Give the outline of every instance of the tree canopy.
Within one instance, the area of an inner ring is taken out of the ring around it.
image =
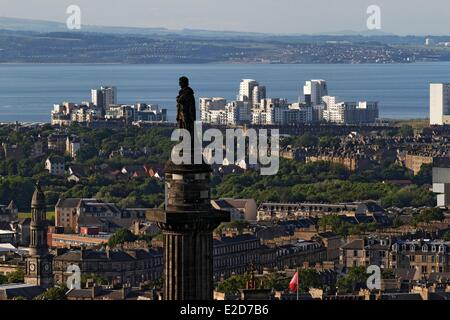
[[[138,239],[137,238],[131,231],[125,228],[122,228],[117,231],[109,238],[108,242],[108,246],[113,247],[114,247],[119,244],[122,244],[128,242],[133,242]]]

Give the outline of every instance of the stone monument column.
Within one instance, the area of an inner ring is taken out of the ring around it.
[[[164,235],[164,300],[211,300],[213,296],[213,243],[212,232],[221,222],[229,221],[229,213],[213,209],[210,203],[210,184],[211,168],[207,165],[175,165],[169,162],[166,166],[165,178],[166,188],[166,207],[164,211],[150,211],[149,218],[158,224]]]
[[[148,215],[149,220],[156,222],[164,235],[164,252],[163,287],[165,300],[212,300],[214,287],[213,278],[213,241],[212,234],[214,229],[219,226],[221,222],[230,221],[229,213],[213,209],[211,204],[210,185],[212,170],[210,166],[204,163],[198,164],[175,164],[170,160],[165,167],[165,210],[149,210]],[[193,132],[195,118],[195,101],[192,90],[188,86],[188,79],[183,76],[180,80],[181,91],[177,99],[177,117],[178,127]]]

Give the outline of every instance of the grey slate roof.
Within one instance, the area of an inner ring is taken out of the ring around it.
[[[360,250],[364,249],[365,243],[364,245],[364,240],[360,239],[356,239],[342,246],[341,248],[345,249],[354,250]]]
[[[29,300],[31,300],[36,296],[44,292],[44,289],[39,286],[19,283],[20,284],[14,284],[0,285],[0,296],[4,297],[6,299],[11,299],[15,297],[23,297]]]
[[[127,261],[133,261],[136,259],[143,259],[150,258],[156,256],[162,256],[162,251],[159,249],[146,251],[148,250],[131,250],[130,253],[120,250],[110,250],[108,255],[106,251],[100,250],[84,250],[83,253],[79,250],[72,250],[54,258],[54,260],[59,261],[80,261],[93,260],[114,261],[118,261],[122,262]]]
[[[59,199],[56,205],[57,208],[70,208],[77,207],[79,204],[81,199],[79,198],[69,198],[67,199]]]

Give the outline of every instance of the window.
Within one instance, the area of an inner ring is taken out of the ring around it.
[[[358,256],[358,251],[356,250],[353,251],[353,256],[356,257]]]

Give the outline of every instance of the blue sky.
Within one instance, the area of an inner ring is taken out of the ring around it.
[[[192,28],[214,30],[229,30],[274,33],[318,33],[348,30],[361,31],[366,29],[367,14],[366,10],[369,5],[378,5],[381,9],[381,31],[403,35],[408,34],[428,35],[450,34],[450,0],[281,0],[84,0],[0,0],[0,16],[59,21],[63,22],[67,20],[66,8],[73,4],[79,5],[82,11],[82,23],[94,25],[149,27],[166,27],[172,29]]]

